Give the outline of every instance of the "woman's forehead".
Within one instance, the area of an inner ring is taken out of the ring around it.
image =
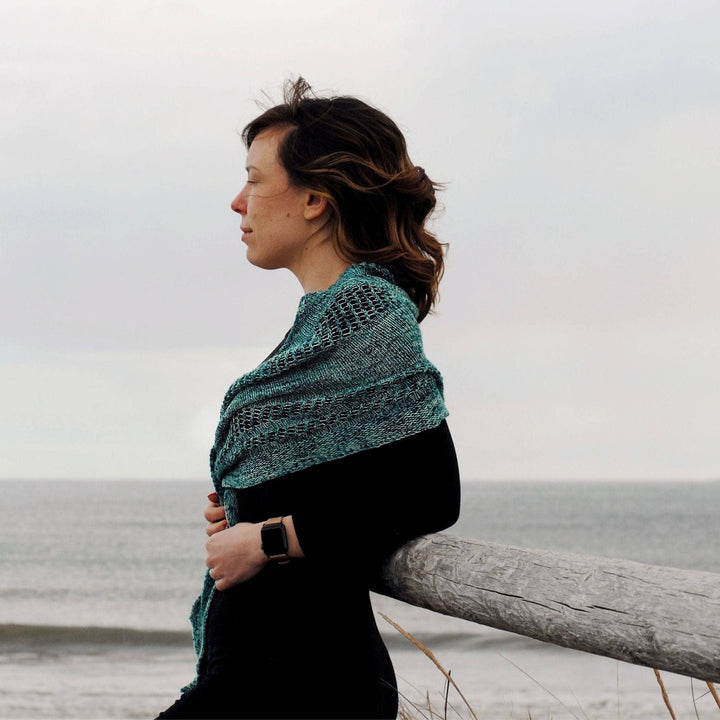
[[[287,132],[287,128],[275,128],[273,127],[263,131],[256,136],[251,144],[247,154],[247,161],[246,165],[247,169],[253,168],[257,169],[271,165],[279,164],[278,157],[278,147],[280,142]]]

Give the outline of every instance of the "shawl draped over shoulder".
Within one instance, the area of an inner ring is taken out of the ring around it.
[[[385,267],[366,263],[351,265],[329,289],[302,296],[294,324],[277,350],[254,370],[236,380],[225,395],[209,464],[214,486],[226,508],[229,525],[236,523],[235,492],[223,492],[225,488],[246,488],[321,463],[386,444],[437,426],[447,416],[440,373],[425,357],[414,303]],[[204,651],[204,624],[215,584],[206,574],[204,591],[195,603],[192,614],[195,648],[200,658]]]

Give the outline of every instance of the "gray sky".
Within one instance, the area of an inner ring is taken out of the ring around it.
[[[217,413],[226,387],[277,343],[292,320],[302,289],[290,273],[261,271],[248,265],[230,202],[244,180],[244,150],[236,132],[253,116],[264,91],[277,101],[283,78],[301,73],[318,90],[358,95],[389,113],[405,129],[412,157],[433,179],[447,183],[435,228],[451,247],[438,313],[423,323],[427,354],[441,369],[464,478],[673,479],[720,477],[720,202],[720,5],[716,2],[594,2],[372,1],[248,2],[239,1],[4,1],[0,9],[3,43],[0,52],[0,303],[0,477],[103,477],[204,478]]]

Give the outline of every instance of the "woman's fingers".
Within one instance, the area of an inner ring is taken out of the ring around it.
[[[226,518],[225,507],[212,503],[207,505],[205,509],[204,514],[205,519],[209,522],[217,522]]]
[[[216,492],[211,492],[208,496],[209,504],[205,507],[204,516],[208,523],[206,527],[206,533],[209,537],[227,528],[226,514],[224,506],[219,504],[218,496]]]
[[[228,525],[227,521],[225,519],[215,522],[208,523],[206,527],[206,533],[209,537],[216,533],[226,529]]]

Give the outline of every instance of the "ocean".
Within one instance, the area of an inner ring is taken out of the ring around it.
[[[151,718],[171,704],[195,672],[187,615],[204,576],[204,510],[209,485],[201,482],[123,481],[2,481],[0,513],[0,718]],[[720,482],[464,482],[462,514],[451,534],[520,546],[568,551],[720,573],[717,510],[720,500]],[[373,596],[375,607],[424,643],[453,677],[479,718],[573,718],[626,720],[669,717],[652,670],[554,646],[416,608],[379,596]],[[402,696],[417,718],[430,716],[427,698],[441,716],[445,711],[444,678],[430,660],[378,616],[378,622],[393,658]],[[677,718],[718,717],[720,713],[704,683],[664,672],[663,678]],[[449,691],[447,717],[471,717],[458,693]]]

